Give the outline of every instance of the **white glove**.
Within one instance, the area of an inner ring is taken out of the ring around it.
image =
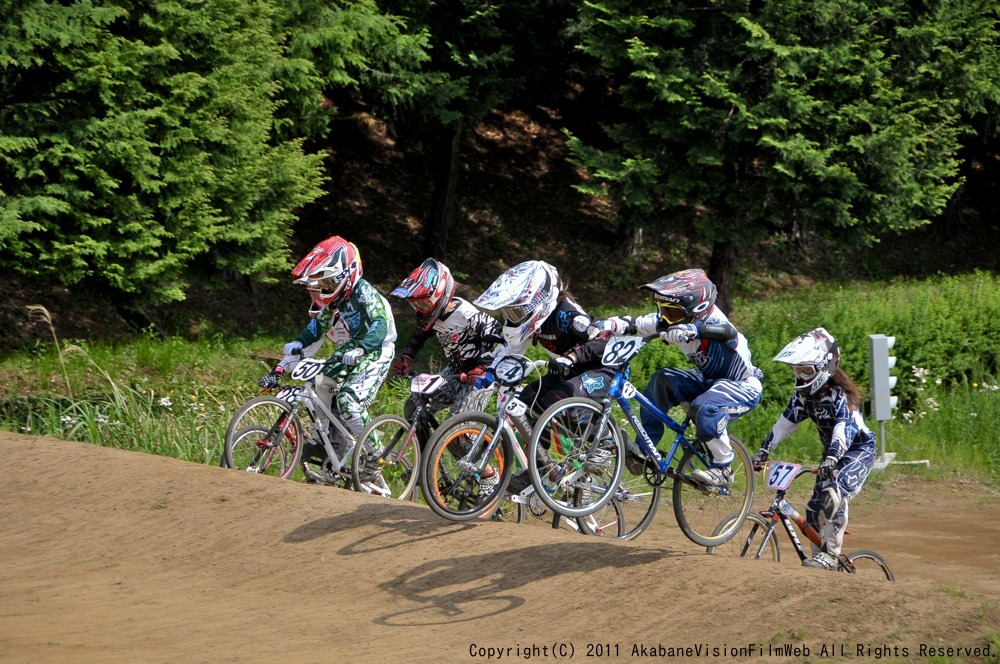
[[[364,350],[361,348],[355,348],[343,354],[341,361],[341,363],[347,366],[355,366],[360,362],[364,355]]]
[[[592,323],[587,331],[589,339],[602,341],[616,335],[625,334],[628,328],[628,321],[618,317],[610,317],[610,318]]]
[[[286,344],[283,349],[283,353],[287,356],[290,355],[294,355],[298,354],[297,351],[301,351],[303,347],[302,343],[298,341],[293,341]]]
[[[660,334],[660,339],[667,343],[678,344],[691,341],[697,338],[697,327],[692,324],[682,324],[673,326]]]

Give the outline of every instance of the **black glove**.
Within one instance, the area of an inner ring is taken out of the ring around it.
[[[762,471],[769,457],[769,452],[761,447],[751,458],[752,466],[755,471]]]
[[[258,386],[263,389],[268,390],[276,388],[279,383],[280,372],[271,371],[260,379],[258,382]]]
[[[826,457],[820,464],[817,469],[817,476],[820,481],[827,481],[833,478],[833,473],[836,468],[838,461],[835,457]]]
[[[567,378],[572,374],[574,363],[567,358],[561,355],[550,360],[548,367],[548,372],[557,377],[563,379]]]

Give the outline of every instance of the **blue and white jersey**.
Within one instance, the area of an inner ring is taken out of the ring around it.
[[[831,456],[839,460],[851,447],[869,447],[874,451],[875,443],[874,434],[867,426],[859,409],[849,407],[846,395],[839,387],[831,385],[812,395],[802,394],[795,392],[785,410],[772,429],[760,448],[770,452],[783,440],[794,432],[802,422],[810,419],[815,422],[824,451],[823,457]]]
[[[763,372],[753,364],[747,341],[743,334],[737,331],[735,338],[727,342],[723,342],[697,338],[691,341],[677,344],[678,348],[691,360],[704,378],[710,381],[722,379],[756,383],[759,388]],[[633,323],[638,335],[649,336],[658,333],[664,329],[657,312],[653,312],[636,318]],[[694,325],[699,328],[704,324],[733,325],[717,306],[713,306],[703,320]]]

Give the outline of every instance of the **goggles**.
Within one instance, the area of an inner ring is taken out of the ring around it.
[[[659,302],[657,305],[660,318],[666,323],[672,325],[682,322],[688,317],[686,311],[681,307],[671,303]]]
[[[793,373],[797,379],[803,382],[808,382],[815,378],[817,374],[817,371],[815,367],[811,365],[791,365]]]
[[[535,308],[533,304],[519,305],[505,307],[500,310],[504,318],[510,326],[516,326],[521,324],[527,320]]]
[[[409,299],[408,301],[417,313],[424,315],[430,314],[433,310],[435,305],[434,301],[428,298],[422,298],[418,299]]]

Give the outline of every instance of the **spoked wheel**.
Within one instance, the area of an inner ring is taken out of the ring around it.
[[[594,513],[611,500],[624,472],[624,446],[622,433],[616,423],[609,417],[603,432],[598,432],[598,421],[603,410],[601,405],[589,399],[574,397],[561,400],[546,410],[539,418],[534,428],[527,453],[531,480],[540,498],[548,508],[565,516],[580,517]],[[545,450],[552,463],[543,468],[539,468],[537,453],[539,446]]]
[[[730,436],[734,457],[731,465],[732,483],[726,487],[707,486],[690,475],[695,469],[709,469],[711,455],[707,451],[696,453],[686,448],[677,468],[672,491],[672,499],[675,517],[680,528],[691,541],[702,546],[717,546],[729,540],[739,530],[750,510],[754,491],[754,475],[749,455],[744,445],[734,437]],[[703,447],[695,442],[694,449],[698,450]]]
[[[707,547],[707,553],[736,557],[754,558],[764,542],[764,547],[759,560],[769,560],[775,562],[780,562],[780,553],[774,531],[769,529],[770,522],[759,514],[750,513],[743,521],[741,526],[728,542],[720,545]],[[738,514],[733,514],[719,525],[718,531],[722,532],[730,528],[733,521],[738,518]]]
[[[626,468],[621,482],[615,492],[615,498],[621,505],[626,525],[626,529],[618,538],[628,540],[634,540],[646,530],[652,522],[658,510],[662,494],[662,485],[653,486],[649,484],[643,476],[634,475]]]
[[[895,581],[894,576],[884,558],[875,551],[862,549],[848,554],[848,558],[853,562],[855,569],[854,575],[874,581]]]
[[[514,455],[511,438],[502,427],[498,428],[497,418],[483,413],[462,413],[446,421],[437,430],[429,442],[424,469],[423,487],[425,499],[434,512],[448,520],[463,521],[488,517],[496,510],[505,493],[506,486],[509,482]],[[501,435],[501,439],[489,457],[485,470],[491,468],[499,474],[499,482],[489,495],[481,495],[480,475],[477,470],[483,460],[482,454],[496,435]],[[471,459],[469,453],[474,446],[481,452]]]
[[[421,451],[414,427],[405,418],[389,414],[374,418],[361,435],[361,442],[353,448],[351,463],[351,470],[355,486],[358,490],[373,493],[388,489],[388,497],[403,500],[411,498],[419,477]],[[365,466],[366,457],[373,450],[377,450],[377,466],[382,482],[371,476],[371,469]]]
[[[627,523],[623,503],[614,497],[602,507],[592,514],[575,519],[581,533],[594,536],[624,539]],[[569,517],[562,517],[564,521]]]
[[[261,396],[250,400],[238,409],[231,420],[226,431],[223,458],[227,467],[250,472],[288,478],[293,474],[299,462],[302,445],[308,434],[295,411],[295,407],[287,402],[268,396]]]

